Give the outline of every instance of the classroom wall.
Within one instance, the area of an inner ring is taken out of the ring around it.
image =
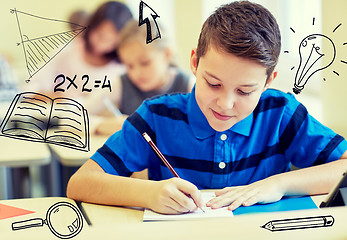
[[[347,16],[346,12],[347,6],[347,1],[343,0],[336,0],[332,1],[324,0],[322,2],[323,32],[324,32],[330,35],[336,47],[336,58],[330,70],[328,71],[323,71],[326,79],[322,87],[323,117],[326,125],[327,125],[340,134],[347,138],[347,93],[346,95],[347,87],[347,64],[341,62],[341,60],[347,61],[347,45],[342,44],[347,42]],[[341,26],[333,33],[333,31],[341,22]],[[339,76],[332,72],[334,71],[338,72]]]
[[[191,50],[197,46],[198,39],[202,25],[202,18],[201,14],[202,2],[201,0],[189,0],[191,1],[183,0],[176,0],[175,3],[176,33],[175,40],[178,47],[177,50],[177,57],[181,67],[186,71],[190,72],[190,56]],[[189,19],[189,21],[186,20]]]

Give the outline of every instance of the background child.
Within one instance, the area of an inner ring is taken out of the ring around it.
[[[119,33],[128,21],[132,19],[132,14],[127,6],[121,2],[113,1],[102,3],[98,8],[88,19],[86,23],[86,29],[81,34],[83,35],[76,38],[59,54],[46,66],[43,75],[38,83],[35,87],[37,91],[51,95],[62,95],[65,97],[72,97],[83,104],[83,100],[90,97],[91,93],[87,92],[82,92],[82,87],[86,80],[81,77],[87,74],[90,82],[107,77],[112,87],[114,80],[124,73],[124,66],[121,64],[116,50],[119,44]],[[54,86],[63,81],[60,79],[54,80],[60,73],[72,79],[76,76],[75,84],[79,86],[77,89],[72,86],[68,89],[69,81],[64,81],[60,88],[66,90],[63,92],[54,92]]]
[[[138,21],[134,20],[128,23],[121,33],[118,51],[120,58],[126,67],[126,74],[122,75],[118,85],[114,86],[114,90],[110,93],[108,97],[123,115],[130,115],[138,108],[145,99],[167,93],[189,92],[194,84],[194,80],[190,79],[188,75],[182,72],[173,62],[173,47],[163,27],[160,27],[162,37],[148,44],[146,42],[147,29],[146,25],[138,26]],[[125,118],[121,117],[119,118],[111,118],[102,123],[97,129],[97,133],[101,133],[110,135],[120,128]],[[98,114],[106,109],[95,105],[88,108],[91,113]],[[104,93],[101,97],[105,97]]]
[[[193,49],[191,56],[191,69],[196,78],[196,85],[190,94],[167,95],[144,102],[137,111],[126,120],[121,131],[114,133],[98,151],[69,180],[67,195],[72,198],[96,203],[146,207],[162,213],[180,213],[192,211],[203,205],[199,189],[209,188],[222,190],[216,191],[216,197],[206,204],[212,208],[227,206],[232,210],[242,205],[248,206],[253,204],[277,201],[285,195],[298,194],[318,194],[327,193],[347,168],[347,140],[321,124],[308,114],[306,108],[295,99],[293,95],[268,88],[277,76],[276,66],[280,50],[280,32],[275,19],[269,11],[261,6],[247,1],[236,1],[218,8],[204,23],[199,39],[197,49]],[[146,131],[181,177],[172,179],[172,174],[160,161],[141,135]],[[131,173],[148,167],[150,179],[154,181],[127,178]],[[290,171],[291,163],[303,169]]]

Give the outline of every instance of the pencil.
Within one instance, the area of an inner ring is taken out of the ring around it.
[[[142,135],[152,148],[157,155],[168,168],[175,177],[180,178],[180,177],[175,170],[168,161],[155,144],[150,137],[145,131]],[[198,208],[204,212],[206,212],[200,207]],[[190,197],[189,194],[188,197]]]
[[[87,214],[82,206],[81,202],[80,201],[76,201],[75,199],[75,202],[78,208],[81,212],[86,221],[89,226],[93,225],[92,224]]]
[[[115,117],[119,117],[123,115],[122,114],[118,108],[113,104],[109,98],[105,97],[103,97],[103,102],[105,106],[106,106],[108,110],[112,112]]]

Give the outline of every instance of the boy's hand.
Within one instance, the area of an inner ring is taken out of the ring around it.
[[[274,176],[245,186],[231,187],[227,187],[221,190],[215,191],[216,197],[210,200],[206,205],[207,206],[213,208],[213,209],[223,207],[229,205],[228,210],[234,210],[240,206],[248,206],[252,205],[256,203],[266,203],[275,202],[279,200],[283,197],[284,193],[279,183]]]
[[[153,189],[151,192],[149,207],[153,210],[157,212],[168,214],[177,214],[189,212],[197,210],[197,207],[201,207],[203,205],[202,201],[201,194],[197,187],[191,183],[185,180],[178,178],[171,178],[171,179],[155,182]]]

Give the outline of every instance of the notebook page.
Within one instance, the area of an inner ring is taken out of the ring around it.
[[[202,207],[205,212],[199,209],[194,212],[187,213],[175,215],[161,214],[153,211],[149,209],[145,209],[144,214],[143,221],[164,221],[185,220],[192,220],[208,218],[229,217],[233,217],[233,212],[227,209],[227,207],[216,209],[212,209],[209,207]],[[215,196],[214,192],[201,192],[202,196],[203,202],[206,203],[211,199],[215,197]]]

